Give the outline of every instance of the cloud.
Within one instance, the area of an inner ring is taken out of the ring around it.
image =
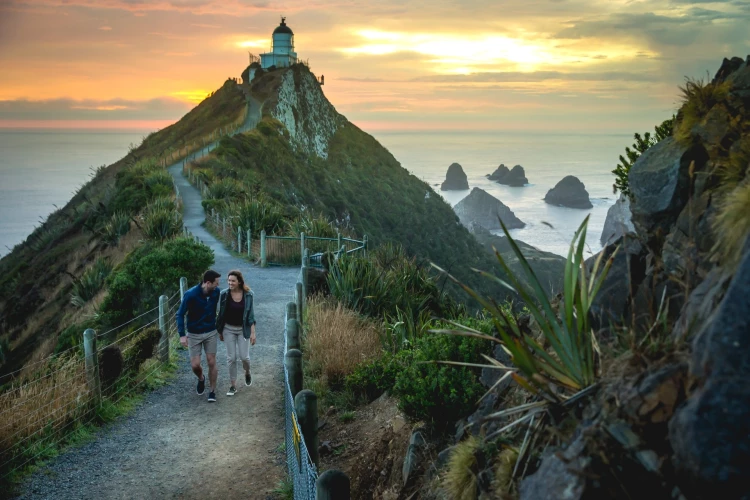
[[[111,31],[112,29],[112,27],[108,26],[102,26],[98,28],[98,30],[105,31]]]
[[[159,120],[178,119],[194,106],[180,99],[168,97],[162,97],[154,99],[138,101],[120,99],[100,100],[85,99],[83,100],[65,99],[35,100],[20,99],[16,100],[0,100],[0,121],[13,120],[31,121],[36,120]]]
[[[557,71],[537,71],[533,72],[496,72],[476,73],[464,75],[460,74],[446,75],[433,75],[417,77],[411,81],[424,82],[523,82],[539,82],[551,80],[586,81],[622,81],[645,82],[654,82],[662,80],[660,75],[650,73],[622,72],[605,72],[569,73]]]

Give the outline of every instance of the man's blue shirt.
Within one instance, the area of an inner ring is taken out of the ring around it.
[[[187,313],[187,331],[191,333],[201,334],[210,332],[216,329],[216,313],[220,292],[218,288],[214,289],[209,296],[204,295],[200,283],[186,291],[176,315],[177,326],[180,337],[185,336],[185,316]]]

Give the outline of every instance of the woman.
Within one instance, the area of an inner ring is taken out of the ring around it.
[[[231,385],[226,396],[233,396],[236,392],[237,366],[238,360],[241,360],[245,371],[245,385],[250,386],[252,382],[249,364],[249,344],[255,345],[256,341],[255,324],[253,301],[253,293],[245,283],[242,274],[239,270],[233,270],[228,273],[227,279],[229,287],[221,292],[219,300],[219,313],[217,319],[217,329],[220,341],[226,341],[227,356]]]

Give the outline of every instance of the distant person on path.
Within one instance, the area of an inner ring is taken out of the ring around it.
[[[205,388],[205,379],[201,365],[201,351],[205,350],[209,373],[210,391],[207,402],[216,402],[215,391],[217,382],[218,370],[216,365],[217,339],[216,312],[220,294],[218,288],[220,274],[213,270],[209,270],[204,273],[202,282],[186,291],[182,299],[176,318],[180,342],[183,346],[189,348],[192,370],[198,378],[197,393],[203,395]],[[187,313],[187,335],[184,320]]]
[[[217,329],[220,340],[226,342],[227,359],[231,384],[226,396],[232,396],[236,393],[237,365],[241,359],[245,373],[245,385],[249,387],[252,383],[249,361],[249,344],[255,345],[256,339],[253,299],[253,293],[245,282],[241,272],[237,270],[233,270],[228,273],[227,279],[229,287],[221,292],[219,302],[219,312],[217,320]]]

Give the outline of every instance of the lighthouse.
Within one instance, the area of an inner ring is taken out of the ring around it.
[[[271,52],[260,54],[262,68],[266,69],[272,66],[279,68],[284,67],[288,67],[298,62],[294,44],[294,34],[290,27],[285,22],[286,17],[282,17],[280,25],[273,30],[272,38],[273,44]]]

